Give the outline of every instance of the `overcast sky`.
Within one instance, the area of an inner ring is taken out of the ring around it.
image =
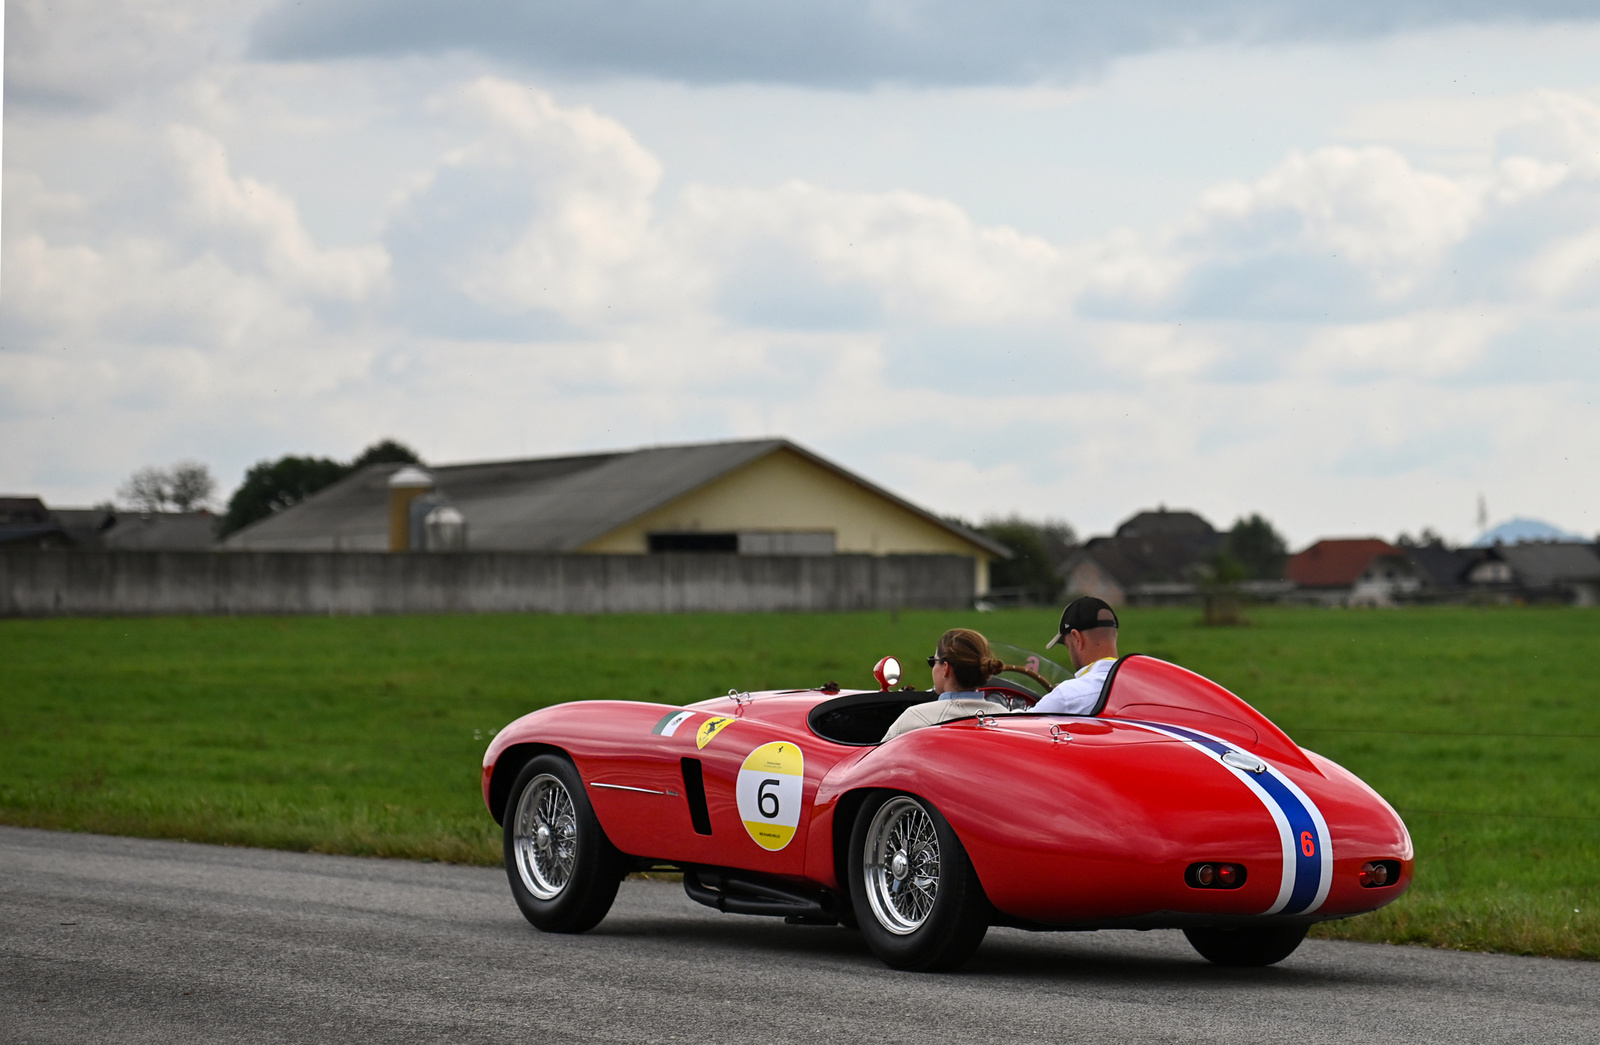
[[[252,462],[291,453],[347,457],[389,435],[437,463],[784,434],[941,513],[1062,517],[1090,535],[1147,506],[1194,507],[1220,526],[1261,511],[1300,546],[1320,536],[1437,531],[1470,539],[1481,494],[1492,522],[1524,514],[1588,535],[1600,530],[1600,32],[1579,3],[1181,2],[631,0],[321,0],[9,0],[6,29],[0,348],[0,489],[70,506],[106,500],[137,467],[200,459],[229,492]]]

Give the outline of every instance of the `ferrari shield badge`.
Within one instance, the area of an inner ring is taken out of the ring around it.
[[[697,748],[703,749],[713,739],[728,725],[735,720],[730,717],[714,716],[707,719],[699,728],[696,735]]]
[[[803,754],[794,743],[767,743],[752,751],[745,759],[736,779],[736,799],[740,817],[752,839],[763,848],[773,851],[784,849],[793,838],[799,822],[803,779]]]

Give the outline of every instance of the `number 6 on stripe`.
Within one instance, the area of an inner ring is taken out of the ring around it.
[[[1306,857],[1313,857],[1316,853],[1316,849],[1313,834],[1309,831],[1303,831],[1301,837],[1301,850]]]

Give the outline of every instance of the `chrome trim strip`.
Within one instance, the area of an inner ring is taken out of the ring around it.
[[[612,789],[651,794],[678,797],[678,793],[670,790],[665,791],[632,786],[596,782],[588,784],[591,787]]]

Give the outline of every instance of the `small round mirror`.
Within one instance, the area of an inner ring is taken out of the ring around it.
[[[882,690],[886,691],[891,687],[898,684],[902,675],[901,666],[896,658],[889,656],[881,659],[875,666],[873,673],[874,677],[879,683]]]

